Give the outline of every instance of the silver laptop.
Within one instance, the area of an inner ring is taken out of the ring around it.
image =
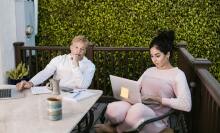
[[[0,100],[3,99],[8,99],[17,98],[21,98],[25,96],[24,94],[16,90],[16,88],[4,87],[5,88],[1,88],[0,91]]]
[[[137,103],[141,103],[141,98],[140,89],[137,81],[132,80],[116,76],[110,75],[110,79],[113,93],[114,98],[121,100],[123,100],[133,104]]]

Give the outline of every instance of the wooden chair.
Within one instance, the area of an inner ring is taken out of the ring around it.
[[[180,111],[172,109],[171,110],[164,114],[160,116],[153,118],[147,120],[142,123],[135,129],[131,131],[125,132],[126,133],[139,133],[143,128],[146,125],[153,122],[164,119],[164,118],[169,117],[169,121],[170,127],[176,133],[188,133],[188,131],[187,126],[185,121],[184,112],[182,111]],[[106,104],[106,107],[101,111],[100,115],[96,121],[95,124],[96,124],[98,120],[102,123],[105,123],[106,119],[104,115],[108,104],[109,103],[116,101],[119,101],[113,97],[109,96],[103,96],[96,102]]]

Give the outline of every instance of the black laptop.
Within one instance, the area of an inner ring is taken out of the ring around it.
[[[0,89],[0,99],[7,99],[16,98],[20,98],[24,97],[24,94],[19,91],[16,90],[16,88],[4,87]]]

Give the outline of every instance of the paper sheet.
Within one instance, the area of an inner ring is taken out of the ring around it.
[[[90,97],[96,95],[96,93],[88,91],[89,90],[83,90],[81,91],[74,91],[71,93],[70,93],[62,98],[64,98],[64,99],[73,101],[78,102],[79,101]]]
[[[31,87],[31,90],[32,94],[41,94],[49,93],[53,92],[50,90],[45,86],[39,86],[37,87]]]
[[[129,94],[129,90],[127,88],[123,87],[121,87],[121,89],[120,96],[126,99],[128,98]]]

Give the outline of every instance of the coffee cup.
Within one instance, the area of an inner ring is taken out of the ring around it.
[[[48,99],[47,97],[48,111],[48,116],[49,120],[55,121],[63,119],[62,118],[62,99],[60,98],[53,97],[49,97]]]

